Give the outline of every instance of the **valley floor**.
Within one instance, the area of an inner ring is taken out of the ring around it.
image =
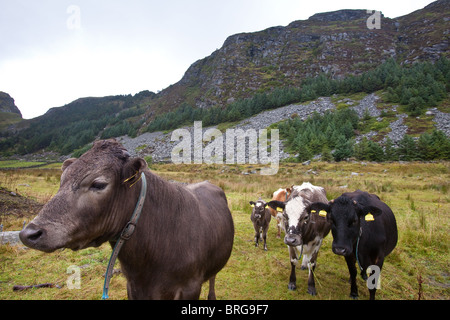
[[[336,163],[312,162],[308,165],[294,164],[281,164],[277,175],[263,176],[258,174],[260,165],[192,165],[152,164],[151,169],[165,179],[188,183],[207,180],[221,187],[226,193],[236,228],[233,252],[226,266],[217,276],[216,285],[217,298],[228,300],[302,300],[306,299],[336,300],[349,299],[348,271],[343,258],[332,253],[331,249],[332,235],[327,236],[319,253],[316,286],[318,294],[314,298],[307,293],[307,271],[297,270],[297,291],[287,290],[290,265],[286,246],[281,239],[277,239],[275,222],[272,218],[268,236],[268,252],[254,246],[249,201],[260,198],[270,200],[272,192],[280,188],[307,181],[325,188],[329,200],[335,198],[344,192],[360,189],[377,195],[392,208],[397,220],[399,239],[396,249],[385,259],[381,280],[381,289],[377,291],[377,299],[392,300],[436,299],[450,300],[449,230],[450,222],[450,162],[424,163],[376,163],[344,162]],[[18,246],[0,245],[0,299],[100,299],[105,269],[112,249],[107,243],[98,248],[91,248],[75,252],[68,250],[47,254]],[[50,199],[58,190],[60,169],[33,169],[0,170],[1,189],[16,192],[15,202],[6,200],[14,197],[3,192],[0,205],[1,221],[5,231],[20,230],[24,221],[29,222],[36,213],[35,206],[29,203],[30,208],[17,204],[18,194],[41,205]],[[110,288],[110,299],[126,299],[126,280],[119,272],[112,280]],[[67,273],[70,266],[79,267],[81,279],[80,289],[71,289],[67,282],[72,273]],[[51,283],[58,286],[53,288],[37,288],[13,292],[13,285],[33,285]],[[369,299],[365,282],[358,276],[359,299]],[[200,297],[206,300],[207,292],[205,287]],[[116,269],[120,269],[120,264],[116,262]]]

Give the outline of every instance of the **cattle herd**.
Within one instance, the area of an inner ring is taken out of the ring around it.
[[[226,196],[222,189],[208,182],[185,185],[167,182],[150,171],[144,158],[133,158],[116,140],[102,140],[95,143],[93,147],[78,159],[69,159],[64,162],[59,191],[20,233],[20,240],[29,247],[46,252],[52,252],[60,248],[80,249],[99,246],[106,241],[113,247],[121,239],[124,243],[118,256],[122,271],[127,280],[128,299],[198,299],[203,282],[210,281],[208,299],[215,299],[215,276],[226,264],[232,252],[234,235],[234,227]],[[324,237],[331,231],[333,237],[332,252],[345,257],[350,275],[351,287],[350,296],[356,298],[358,294],[356,283],[357,265],[363,278],[367,279],[367,268],[377,266],[381,270],[385,258],[397,244],[397,230],[395,218],[390,208],[375,195],[358,190],[328,201],[324,188],[306,182],[298,186],[281,188],[273,193],[273,199],[267,203],[261,199],[250,201],[252,208],[251,219],[255,229],[255,247],[264,240],[264,249],[268,251],[267,232],[272,216],[277,222],[277,237],[281,238],[281,230],[285,232],[284,242],[288,247],[291,266],[288,289],[296,290],[296,267],[301,258],[301,268],[309,270],[308,293],[316,295],[314,274],[318,253]],[[137,202],[143,202],[142,212],[138,221],[130,220]],[[148,186],[143,200],[140,195],[143,176]],[[369,288],[370,298],[374,300],[376,288]]]
[[[285,232],[284,243],[288,246],[291,269],[288,287],[291,291],[296,289],[296,279],[295,268],[302,256],[301,269],[309,269],[308,286],[308,294],[316,295],[314,274],[318,253],[323,240],[331,229],[333,238],[332,250],[335,254],[344,256],[349,270],[351,287],[350,294],[351,298],[358,298],[358,292],[356,282],[357,271],[356,264],[358,264],[362,278],[367,281],[369,267],[371,275],[375,270],[374,265],[381,271],[385,257],[393,250],[397,243],[397,230],[396,221],[392,210],[375,195],[359,190],[344,194],[328,202],[324,188],[306,182],[300,185],[287,188],[281,188],[273,193],[273,199],[267,203],[260,199],[255,203],[251,201],[253,207],[251,215],[256,234],[254,241],[258,242],[260,229],[263,233],[264,247],[267,251],[266,236],[270,216],[264,215],[265,221],[256,220],[253,216],[268,206],[272,209],[271,214],[277,219],[278,237],[280,228]],[[376,286],[369,288],[370,299],[375,299]]]

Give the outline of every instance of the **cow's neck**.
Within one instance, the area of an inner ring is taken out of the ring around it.
[[[179,218],[182,213],[180,209],[186,200],[191,195],[181,188],[162,179],[148,170],[145,173],[148,187],[143,209],[134,233],[131,237],[123,246],[118,257],[127,280],[130,280],[130,276],[138,274],[134,270],[147,270],[146,274],[156,259],[158,252],[164,248],[165,238],[173,232],[176,232],[176,226],[169,224]],[[141,184],[140,182],[131,188],[135,190],[129,195],[129,199],[133,199],[126,210],[126,218],[122,223],[124,227],[131,216],[137,201],[139,194]],[[111,246],[114,247],[116,241],[110,241]]]

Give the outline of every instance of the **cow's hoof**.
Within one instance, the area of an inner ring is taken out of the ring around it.
[[[315,296],[317,293],[315,288],[313,287],[309,287],[307,291],[307,293],[308,293],[313,296]]]
[[[295,291],[296,289],[296,284],[294,283],[289,283],[288,285],[288,289],[292,291]]]
[[[358,300],[358,294],[352,293],[350,294],[350,298],[352,298],[354,300]]]

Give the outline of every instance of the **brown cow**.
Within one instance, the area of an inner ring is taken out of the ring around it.
[[[272,201],[279,201],[283,202],[287,201],[287,200],[292,192],[292,187],[288,188],[280,188],[276,191],[273,194]],[[277,238],[280,238],[281,230],[281,223],[282,217],[281,213],[279,213],[274,209],[269,207],[270,212],[273,217],[276,218],[277,224]]]
[[[51,252],[63,247],[77,250],[93,246],[97,247],[108,240],[113,248],[119,236],[129,220],[138,199],[142,183],[138,177],[144,172],[148,187],[142,213],[129,240],[125,242],[118,256],[122,270],[127,280],[127,290],[129,299],[198,299],[203,282],[210,280],[209,300],[215,298],[214,284],[216,275],[226,264],[230,256],[233,244],[234,232],[232,217],[227,205],[227,199],[222,189],[207,182],[203,182],[186,186],[170,183],[149,171],[146,161],[140,158],[132,158],[120,144],[113,140],[97,141],[92,148],[78,159],[69,159],[64,162],[59,191],[43,208],[38,215],[20,234],[21,241],[27,246],[46,252]],[[136,177],[126,182],[127,178],[134,176],[137,172]]]

